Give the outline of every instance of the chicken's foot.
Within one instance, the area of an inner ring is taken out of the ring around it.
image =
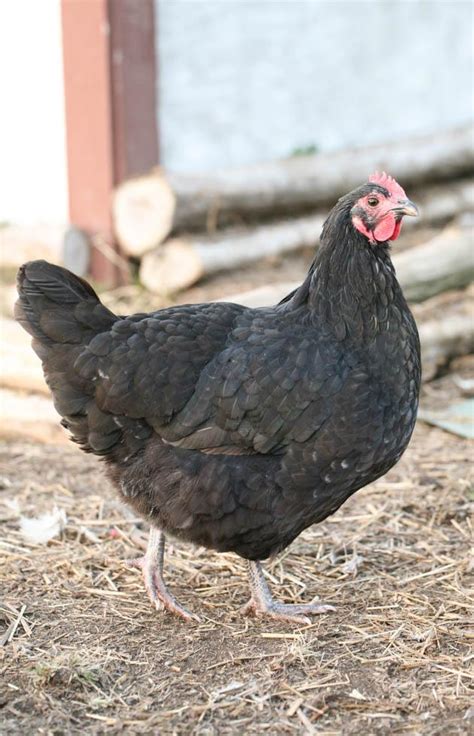
[[[151,601],[155,606],[157,610],[166,610],[188,621],[195,620],[199,621],[198,617],[179,604],[174,597],[168,590],[163,579],[165,536],[162,531],[152,527],[150,531],[148,544],[146,552],[143,557],[133,560],[127,561],[129,566],[141,569],[146,589],[149,597]]]
[[[267,585],[260,562],[256,561],[248,561],[249,578],[251,590],[251,600],[241,609],[243,614],[260,615],[265,615],[277,620],[286,621],[307,625],[311,623],[309,615],[321,614],[336,610],[332,605],[310,603],[312,604],[287,604],[275,602]]]

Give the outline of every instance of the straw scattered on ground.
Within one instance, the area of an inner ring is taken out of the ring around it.
[[[82,455],[75,447],[12,443],[3,444],[0,499],[1,542],[0,589],[0,708],[3,734],[263,734],[467,734],[473,712],[469,692],[473,683],[469,594],[471,521],[468,514],[471,448],[467,442],[434,428],[418,425],[414,441],[400,464],[381,480],[355,495],[334,517],[304,533],[282,556],[266,567],[274,593],[280,600],[311,600],[315,595],[337,607],[337,612],[316,618],[311,626],[303,627],[241,617],[238,610],[248,596],[244,563],[233,555],[221,555],[177,543],[168,550],[166,570],[169,585],[183,603],[201,616],[201,624],[187,624],[151,609],[138,572],[127,568],[122,561],[137,554],[145,539],[146,527],[119,504],[96,459]],[[19,529],[19,513],[33,517],[55,506],[65,511],[68,521],[61,537],[41,546],[26,542]]]

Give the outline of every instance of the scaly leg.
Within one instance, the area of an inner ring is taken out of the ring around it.
[[[263,574],[261,563],[257,561],[247,561],[248,565],[250,586],[251,588],[251,599],[242,609],[243,614],[266,615],[274,619],[307,625],[311,623],[308,615],[320,614],[335,610],[334,606],[322,604],[287,604],[279,603],[274,601]]]
[[[152,527],[150,531],[148,544],[146,552],[143,557],[127,562],[129,566],[141,569],[145,585],[149,598],[158,610],[166,610],[188,621],[195,620],[199,621],[198,617],[179,604],[174,597],[168,590],[163,579],[165,536],[162,531]]]

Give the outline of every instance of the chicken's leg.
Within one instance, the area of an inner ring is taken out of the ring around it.
[[[262,568],[260,562],[256,561],[248,561],[249,578],[251,590],[251,599],[242,609],[243,614],[266,615],[274,619],[293,622],[307,625],[311,623],[308,615],[320,614],[335,610],[334,606],[322,604],[289,604],[279,603],[274,601],[263,574]]]
[[[158,529],[151,527],[148,544],[146,552],[143,557],[127,562],[130,566],[138,568],[142,570],[145,587],[152,603],[156,606],[157,610],[166,610],[189,621],[194,620],[200,621],[198,617],[180,605],[168,590],[163,579],[163,569],[165,542],[165,536],[163,532]]]

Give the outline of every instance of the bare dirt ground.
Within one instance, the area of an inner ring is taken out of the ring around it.
[[[282,600],[310,600],[316,595],[338,607],[336,612],[317,618],[311,626],[303,627],[240,617],[238,610],[248,596],[243,562],[235,557],[176,545],[168,551],[166,570],[170,587],[187,606],[202,616],[201,624],[188,624],[154,611],[145,595],[139,573],[127,568],[122,561],[137,554],[141,536],[133,519],[123,511],[96,460],[71,447],[16,442],[3,444],[0,494],[2,607],[0,636],[17,621],[17,629],[0,654],[0,733],[5,734],[332,734],[469,734],[471,669],[469,645],[468,548],[471,528],[468,510],[470,448],[467,442],[420,424],[413,443],[400,464],[384,478],[355,495],[334,517],[304,533],[267,571],[275,594]],[[46,546],[27,543],[21,535],[13,499],[17,499],[23,514],[35,515],[56,505],[66,512],[68,520],[63,535]]]
[[[472,615],[472,562],[468,559],[472,530],[468,504],[472,499],[472,443],[419,423],[413,441],[401,462],[384,478],[353,496],[335,516],[304,533],[281,557],[265,566],[275,597],[287,601],[308,601],[317,596],[336,607],[336,612],[316,618],[311,626],[299,626],[241,617],[238,609],[249,597],[244,564],[239,558],[176,544],[167,548],[166,573],[170,588],[185,605],[201,616],[201,623],[188,624],[151,609],[138,572],[127,568],[123,561],[139,554],[148,528],[120,505],[96,458],[83,455],[73,446],[14,440],[0,444],[0,735],[139,734],[219,736],[229,734],[292,734],[330,736],[403,734],[447,736],[472,733]],[[190,291],[181,301],[212,299],[271,281],[299,278],[309,259],[301,256],[258,266],[231,278],[219,277]],[[63,534],[45,545],[28,543],[19,530],[19,513],[34,517],[56,506],[64,510],[68,518]],[[108,302],[122,312],[162,306],[128,286],[120,296],[109,295]],[[425,386],[425,399],[434,404],[451,394],[448,378]]]

